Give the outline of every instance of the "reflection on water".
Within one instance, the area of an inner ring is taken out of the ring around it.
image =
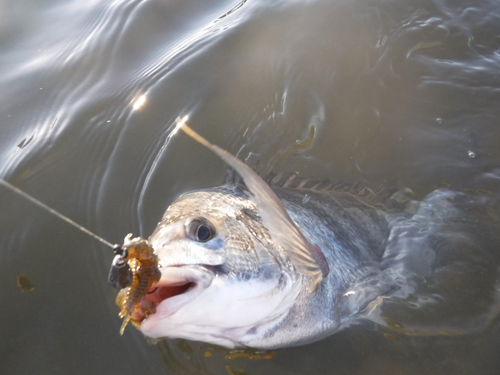
[[[233,361],[236,359],[242,359],[263,361],[272,359],[278,351],[267,351],[248,349],[231,350],[208,344],[192,343],[182,339],[176,340],[165,340],[158,343],[158,348],[163,360],[170,370],[174,373],[211,374],[225,373],[224,368],[230,375],[237,374],[247,374],[246,370],[236,367],[243,365],[245,368],[246,361]]]
[[[1,121],[0,175],[114,244],[130,232],[147,238],[171,201],[186,191],[221,184],[226,166],[184,137],[167,138],[178,115],[189,114],[192,127],[217,144],[244,159],[252,154],[265,165],[294,148],[277,166],[315,179],[386,181],[399,180],[421,199],[441,184],[492,196],[499,196],[499,172],[492,169],[500,163],[499,133],[500,73],[499,55],[500,13],[496,1],[330,0],[268,2],[263,0],[185,1],[167,0],[43,1],[26,0],[21,2],[0,1]],[[491,374],[499,372],[498,316],[487,309],[495,305],[488,295],[498,275],[490,256],[498,246],[482,237],[483,227],[469,223],[465,228],[471,240],[460,251],[473,253],[470,264],[458,260],[446,283],[447,293],[434,295],[435,301],[452,301],[448,309],[421,316],[419,306],[433,306],[433,301],[406,300],[407,306],[395,300],[386,304],[391,319],[406,330],[418,330],[424,318],[433,331],[465,326],[466,335],[418,335],[372,326],[354,326],[320,342],[303,347],[280,350],[272,359],[252,361],[242,357],[227,361],[222,353],[200,349],[202,344],[187,343],[183,350],[174,340],[156,348],[148,344],[139,332],[131,330],[120,337],[114,291],[105,283],[113,252],[2,188],[0,192],[0,297],[5,304],[0,325],[0,361],[9,374],[50,373],[212,373],[287,374],[320,373]],[[499,227],[497,206],[483,212],[475,205],[464,208],[494,229]],[[19,291],[18,276],[26,274],[36,287],[29,293]],[[460,311],[456,320],[447,319],[464,295],[470,306]],[[450,249],[433,238],[444,254]],[[451,240],[460,239],[457,230]]]

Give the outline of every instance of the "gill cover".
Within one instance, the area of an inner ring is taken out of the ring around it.
[[[239,173],[252,195],[252,199],[258,208],[264,224],[269,230],[272,238],[277,243],[286,251],[298,273],[312,278],[308,288],[310,292],[314,291],[319,284],[329,273],[329,267],[323,254],[319,248],[307,241],[302,233],[289,216],[281,202],[274,192],[262,178],[249,167],[237,158],[216,145],[212,144],[191,129],[185,122],[187,117],[181,119],[177,117],[177,127],[182,129],[188,135],[212,151]]]

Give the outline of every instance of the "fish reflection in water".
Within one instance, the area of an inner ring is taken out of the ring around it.
[[[387,184],[375,189],[362,182],[336,184],[301,178],[294,174],[270,175],[265,181],[237,158],[207,141],[184,124],[185,120],[178,120],[182,130],[216,153],[238,173],[225,186],[186,194],[172,204],[149,240],[158,256],[162,276],[147,298],[153,312],[140,323],[140,330],[150,338],[172,337],[201,341],[229,348],[247,347],[269,349],[300,345],[316,341],[352,324],[366,320],[378,323],[392,339],[397,334],[426,335],[461,335],[484,329],[498,315],[500,304],[497,281],[499,260],[498,248],[498,198],[493,194],[438,188],[421,200],[414,199],[411,189]]]

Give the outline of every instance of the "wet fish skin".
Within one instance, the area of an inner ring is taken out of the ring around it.
[[[276,193],[290,215],[307,239],[323,251],[330,267],[329,274],[312,294],[307,288],[308,278],[297,273],[286,252],[274,242],[269,230],[262,224],[259,211],[254,202],[239,191],[225,187],[185,194],[171,205],[149,240],[157,252],[161,268],[196,265],[206,265],[214,267],[215,278],[225,282],[218,289],[222,295],[227,284],[228,298],[219,296],[217,306],[207,297],[203,302],[203,291],[193,302],[198,299],[196,306],[186,305],[174,314],[163,319],[155,313],[143,322],[141,330],[150,337],[178,337],[209,342],[228,347],[241,347],[274,348],[302,344],[324,337],[343,327],[357,312],[390,287],[380,281],[369,288],[361,288],[358,280],[366,280],[370,274],[373,280],[381,273],[378,267],[388,229],[387,214],[382,210],[362,201],[348,193],[336,192],[319,193],[308,190],[275,188]],[[186,237],[184,224],[191,219],[201,217],[209,220],[216,226],[217,236],[206,243],[197,243]],[[251,285],[254,297],[247,300],[245,285]],[[305,192],[311,196],[307,203],[302,203]],[[183,323],[189,332],[182,331]],[[197,305],[204,309],[196,312]],[[260,309],[259,304],[269,306]]]
[[[247,346],[268,349],[301,344],[319,339],[341,328],[351,316],[357,313],[370,301],[387,291],[378,267],[388,222],[384,219],[385,213],[366,202],[362,194],[338,191],[335,196],[312,192],[305,201],[303,193],[294,194],[290,189],[274,190],[253,170],[231,154],[206,140],[186,125],[184,119],[177,118],[178,127],[195,140],[215,153],[238,173],[249,193],[248,197],[235,185],[185,195],[171,205],[149,240],[159,257],[162,276],[151,299],[158,304],[155,314],[150,315],[141,325],[141,331],[152,338],[175,337],[204,341],[231,348]],[[189,285],[181,294],[173,293],[177,285]],[[199,278],[201,269],[207,270],[203,278]]]
[[[311,293],[303,287],[287,317],[273,333],[280,342],[276,347],[300,345],[321,339],[351,324],[355,316],[377,297],[385,294],[393,288],[380,266],[389,229],[388,214],[381,209],[373,206],[348,193],[330,191],[321,193],[305,190],[275,188],[275,191],[282,201],[290,216],[297,224],[307,239],[323,251],[331,271],[315,291]],[[305,205],[303,198],[306,193],[311,196]],[[254,344],[259,347],[259,343]]]

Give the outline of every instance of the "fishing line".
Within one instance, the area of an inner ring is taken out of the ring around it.
[[[30,195],[1,178],[0,179],[0,184],[1,184],[10,190],[35,204],[83,232],[87,234],[113,249],[116,255],[120,253],[121,249],[118,245],[114,245],[67,217]],[[159,156],[161,155],[168,144],[172,136],[176,134],[179,128],[181,128],[188,118],[188,115],[181,119],[178,117],[176,126],[166,139],[165,143],[154,161],[153,166],[147,176],[145,186],[151,177],[152,171],[158,162]],[[142,202],[145,187],[143,187],[139,201]]]
[[[44,209],[73,226],[96,239],[102,243],[114,249],[114,245],[95,234],[90,231],[84,227],[78,224],[69,218],[53,209],[48,206],[37,199],[28,194],[4,180],[0,177],[0,183],[12,191]]]

